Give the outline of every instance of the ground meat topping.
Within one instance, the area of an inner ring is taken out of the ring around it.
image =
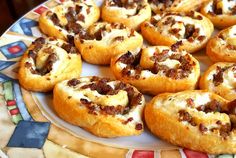
[[[69,44],[63,43],[64,44],[60,47],[67,51],[67,53],[74,54],[78,53],[77,52],[76,49],[73,45]]]
[[[193,118],[187,111],[183,109],[184,110],[180,110],[178,111],[179,117],[179,121],[186,121],[192,125],[192,126],[196,126],[196,123],[195,123]]]
[[[68,30],[70,32],[72,32],[76,34],[78,34],[82,28],[83,27],[79,24],[73,21],[69,21],[65,27],[67,31]]]
[[[50,19],[51,19],[54,25],[59,26],[60,26],[60,22],[56,13],[54,13],[50,15]]]
[[[39,74],[44,75],[48,73],[52,70],[53,65],[58,59],[57,55],[54,53],[53,53],[49,55],[43,68],[42,68],[36,71],[40,72],[39,73]]]
[[[228,112],[226,113],[236,115],[236,99],[228,103]]]
[[[30,64],[26,64],[27,66],[26,67],[30,69],[31,73],[34,74],[44,75],[48,73],[52,70],[53,63],[57,61],[58,59],[57,55],[54,53],[54,49],[52,47],[48,47],[43,50],[44,52],[49,54],[48,58],[47,58],[43,67],[39,69],[31,67],[34,65]],[[37,54],[46,42],[45,38],[41,37],[32,42],[33,46],[34,45],[33,49],[28,51],[28,57],[33,59],[33,62],[36,63]]]
[[[194,100],[192,98],[188,98],[187,100],[186,98],[187,105],[190,107],[194,107]]]
[[[170,25],[168,24],[174,25],[176,22],[174,18],[172,17],[167,17],[166,21],[163,22],[163,25]]]
[[[228,44],[226,47],[227,49],[232,50],[236,50],[236,45],[234,45]]]
[[[213,9],[213,13],[212,11],[209,11],[210,14],[215,15],[219,15],[223,13],[223,12],[222,8],[218,7],[217,5],[218,1],[217,0],[213,0],[213,6],[212,4]]]
[[[199,111],[203,111],[207,113],[210,112],[221,112],[221,105],[219,101],[218,103],[218,101],[214,99],[214,100],[211,101],[204,105],[201,105],[197,107],[198,112]]]
[[[191,17],[193,19],[202,20],[204,18],[200,15],[196,15],[194,11],[190,11],[186,13],[186,16]]]
[[[192,36],[193,36],[194,31],[195,33],[195,26],[191,24],[187,24],[186,26],[185,24],[185,33],[184,37],[187,39],[191,37]]]
[[[122,63],[126,64],[130,64],[133,63],[134,59],[135,59],[131,52],[129,52],[127,53],[122,55],[118,60],[119,61]]]
[[[230,135],[231,127],[232,126],[228,123],[224,125],[221,125],[220,130],[220,134],[225,140],[226,138],[226,137]]]
[[[166,7],[164,8],[170,7],[173,3],[174,0],[148,0],[149,2],[155,4],[155,5],[159,5],[161,3]]]
[[[180,79],[188,77],[191,72],[192,72],[193,68],[193,66],[197,63],[191,62],[191,57],[187,54],[183,56],[176,54],[169,56],[168,51],[170,50],[164,50],[160,53],[154,53],[154,54],[150,59],[154,61],[154,64],[152,68],[146,69],[148,70],[155,74],[156,74],[161,71],[168,77],[174,79]],[[129,52],[127,53],[122,55],[117,61],[122,63],[127,64],[126,67],[123,68],[121,72],[123,76],[131,77],[135,79],[139,79],[142,71],[145,70],[139,64],[141,55],[139,52],[139,54],[135,56],[131,53]],[[175,68],[169,68],[168,66],[160,64],[157,62],[162,62],[166,60],[168,58],[176,60],[177,60],[181,63]],[[131,74],[131,70],[135,72]]]
[[[179,41],[177,42],[171,46],[171,50],[175,52],[177,51],[177,49],[184,43],[181,41]]]
[[[200,122],[199,127],[200,132],[204,133],[208,130],[207,127],[206,127],[201,123]]]
[[[67,83],[68,86],[72,87],[77,85],[81,82],[79,80],[74,78],[74,79],[69,80]]]
[[[128,123],[133,121],[133,117],[131,117],[127,119],[127,120],[121,123],[125,124],[129,124]]]
[[[136,124],[135,129],[138,130],[142,130],[143,129],[143,125],[141,123],[137,123],[139,124]]]
[[[216,70],[216,74],[213,75],[213,82],[215,86],[217,86],[221,84],[221,82],[222,84],[224,80],[223,77],[223,69],[221,67],[217,66]]]
[[[118,36],[114,38],[113,41],[123,41],[124,40],[124,36]]]
[[[135,91],[134,88],[122,82],[117,83],[114,88],[113,88],[106,83],[111,81],[112,80],[105,78],[103,78],[93,77],[91,82],[94,82],[92,83],[87,85],[83,85],[83,86],[79,88],[83,89],[90,88],[91,90],[95,90],[99,92],[98,93],[106,95],[114,95],[118,93],[120,91],[118,90],[123,90],[127,92],[129,102],[128,105],[124,106],[120,105],[116,106],[112,106],[96,105],[94,103],[90,102],[88,106],[87,103],[81,103],[85,105],[89,108],[89,112],[93,114],[98,112],[105,115],[114,115],[119,114],[124,115],[128,113],[129,113],[130,109],[140,104],[142,100],[142,94],[138,92]],[[70,84],[75,84],[76,81],[71,81],[72,83]],[[127,123],[133,120],[126,120],[128,121]]]

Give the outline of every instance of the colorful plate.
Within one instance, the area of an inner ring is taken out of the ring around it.
[[[76,126],[74,126],[60,119],[55,113],[51,107],[52,101],[52,97],[51,93],[35,93],[27,91],[20,87],[17,80],[18,62],[21,56],[27,48],[27,47],[36,37],[45,36],[39,31],[37,19],[42,12],[61,3],[61,1],[53,0],[48,1],[29,12],[15,23],[4,33],[0,39],[0,150],[0,157],[8,157],[12,158],[17,157],[48,157],[85,157],[84,155],[92,157],[104,157],[150,158],[159,157],[157,158],[169,157],[173,158],[177,157],[190,158],[225,157],[233,158],[233,155],[219,155],[217,156],[200,153],[176,147],[161,140],[155,137],[146,129],[144,133],[140,136],[106,139],[97,137]],[[83,62],[82,76],[95,75],[100,76],[113,77],[110,71],[109,67],[96,66]],[[204,71],[211,63],[205,54],[202,52],[193,55],[201,62],[202,71]],[[101,5],[103,1],[99,0],[96,4]],[[149,99],[148,95],[146,98]]]

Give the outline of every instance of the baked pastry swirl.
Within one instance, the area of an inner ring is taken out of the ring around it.
[[[230,102],[215,94],[210,92],[204,91],[196,91],[186,91],[175,93],[167,93],[161,94],[153,98],[145,107],[145,120],[148,127],[152,133],[161,138],[173,144],[190,149],[194,150],[208,153],[213,154],[217,154],[236,153],[236,141],[235,143],[236,135],[236,101]]]
[[[201,4],[207,0],[148,0],[148,1],[153,12],[158,13],[160,13],[166,11],[182,12],[191,11],[189,10],[194,10],[200,7]]]
[[[200,88],[202,89],[206,89],[215,93],[230,101],[236,99],[236,90],[235,92],[236,84],[236,64],[234,63],[219,62],[209,67],[207,71],[205,72],[201,78],[200,83]]]
[[[28,90],[34,91],[45,92],[52,90],[55,84],[58,82],[66,79],[80,76],[82,65],[81,57],[75,47],[65,41],[53,38],[54,37],[46,38],[40,37],[33,42],[26,51],[22,57],[19,70],[18,77],[21,86]]]
[[[106,78],[101,78],[93,76],[94,77],[85,77],[77,79],[76,78],[58,83],[55,87],[53,93],[53,106],[55,110],[60,117],[66,121],[70,123],[81,127],[85,129],[95,135],[101,137],[115,137],[137,135],[141,134],[143,131],[142,113],[145,102],[143,95],[134,87],[120,81],[117,81]]]
[[[206,53],[212,61],[217,62],[224,62],[222,61],[229,62],[236,62],[236,25],[233,26],[219,32],[216,36],[210,39],[207,45],[206,49]]]
[[[75,38],[75,44],[76,46],[79,50],[82,55],[83,59],[88,62],[94,64],[100,64],[104,65],[106,64],[110,64],[111,57],[115,55],[127,52],[129,50],[134,50],[139,49],[141,48],[143,43],[143,39],[141,35],[132,29],[129,28],[122,24],[118,23],[99,22],[94,24],[86,31],[80,31],[80,32]]]
[[[182,13],[172,12],[168,13],[158,14],[152,17],[150,22],[146,21],[141,26],[141,31],[144,38],[149,42],[154,45],[163,45],[170,46],[177,43],[180,45],[179,49],[183,50],[183,49],[190,53],[196,52],[205,46],[213,31],[214,27],[210,20],[209,20],[199,13],[198,12],[190,11],[191,12]]]
[[[210,0],[209,2],[204,5],[201,9],[201,13],[211,20],[216,27],[219,28],[225,28],[236,24],[236,0]]]
[[[140,24],[145,21],[150,19],[151,17],[151,9],[147,1],[145,0],[105,0],[101,11],[101,17],[104,21],[111,22],[116,22],[121,23],[129,27],[137,30],[140,28]]]
[[[71,43],[73,43],[73,36],[79,32],[81,28],[87,28],[99,19],[100,13],[100,11],[93,0],[68,0],[62,3],[62,4],[50,9],[42,14],[41,15],[39,19],[39,26],[42,32],[49,36],[52,36],[61,39],[69,41]]]
[[[184,51],[180,51],[173,46],[171,48],[166,46],[155,46],[151,47],[145,48],[140,52],[128,52],[124,54],[112,58],[111,63],[111,69],[116,78],[133,85],[142,92],[155,95],[159,93],[168,92],[176,92],[195,88],[200,74],[200,69],[198,61],[193,57],[189,54]]]

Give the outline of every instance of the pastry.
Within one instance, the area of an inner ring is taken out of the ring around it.
[[[149,20],[151,16],[151,9],[147,1],[145,0],[137,0],[139,1],[133,0],[105,0],[101,10],[101,16],[104,21],[111,22],[116,22],[121,23],[129,27],[137,30],[140,28],[140,24],[146,20]]]
[[[127,27],[122,24],[116,23],[99,22],[94,24],[86,31],[80,31],[80,32],[75,38],[75,44],[81,53],[82,56],[84,60],[90,63],[103,65],[110,64],[111,57],[117,54],[125,53],[129,50],[131,50],[140,49],[143,43],[143,39],[141,35],[132,29],[131,29]]]
[[[49,36],[52,36],[61,39],[69,41],[72,45],[74,35],[78,33],[79,32],[81,28],[87,28],[99,19],[100,13],[100,11],[93,0],[69,0],[62,3],[62,4],[48,10],[42,14],[39,18],[39,26],[42,32]]]
[[[152,99],[145,107],[145,120],[147,125],[151,132],[160,138],[165,140],[175,145],[194,150],[211,154],[224,154],[229,153],[231,154],[236,153],[236,101],[230,102],[215,94],[210,92],[193,90],[194,91],[184,91],[176,93],[164,93],[157,96]]]
[[[55,84],[58,82],[66,79],[80,76],[82,65],[81,57],[75,47],[68,43],[58,39],[52,38],[54,37],[46,38],[40,37],[33,42],[26,51],[22,57],[19,70],[18,77],[21,86],[28,90],[42,92],[46,92],[52,90]]]
[[[145,48],[140,52],[128,52],[124,54],[112,58],[111,63],[111,69],[115,77],[118,79],[133,85],[142,92],[154,95],[165,92],[176,92],[195,88],[200,74],[200,69],[198,61],[190,54],[184,51],[180,51],[174,47],[160,46],[155,46],[151,47]]]
[[[215,27],[216,26],[218,28],[225,28],[236,24],[236,0],[210,0],[209,2],[204,5],[201,9],[201,13],[211,20]]]
[[[220,63],[216,63],[208,68],[208,69],[203,75],[201,78],[200,83],[200,88],[202,89],[206,89],[215,93],[230,101],[236,99],[236,90],[235,92],[236,84],[236,64],[234,63],[218,62]]]
[[[233,26],[219,32],[216,36],[210,39],[207,45],[206,52],[206,53],[213,62],[224,62],[222,61],[229,62],[236,62],[236,25]]]
[[[130,85],[124,83],[120,81],[117,81],[106,78],[101,78],[93,76],[94,77],[85,77],[77,79],[66,80],[57,84],[54,89],[53,94],[53,106],[56,112],[61,118],[70,123],[81,127],[95,135],[101,137],[115,137],[137,135],[141,134],[143,131],[142,113],[145,102],[143,95],[135,88]]]
[[[168,12],[169,11],[180,12],[184,12],[192,10],[194,10],[200,7],[202,3],[206,1],[207,0],[148,0],[151,8],[153,12],[158,13],[164,12],[164,11]]]
[[[204,48],[214,29],[213,25],[210,20],[209,20],[198,12],[190,11],[191,12],[181,13],[174,12],[159,14],[154,15],[150,22],[146,21],[141,26],[141,31],[144,38],[153,45],[163,45],[170,46],[174,44],[179,44],[179,49],[183,50],[183,49],[190,53],[192,53]]]

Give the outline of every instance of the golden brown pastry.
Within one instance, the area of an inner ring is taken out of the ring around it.
[[[212,33],[214,29],[213,25],[210,20],[209,20],[199,13],[197,12],[192,11],[184,13],[170,12],[172,13],[157,14],[153,16],[150,22],[146,21],[141,26],[141,31],[144,38],[149,42],[154,45],[163,45],[170,46],[174,44],[178,44],[181,50],[185,50],[190,53],[195,52],[203,48],[206,44]]]
[[[145,0],[137,0],[139,1],[133,0],[105,0],[101,11],[101,16],[104,21],[111,22],[116,22],[121,23],[129,27],[137,30],[140,28],[140,24],[145,21],[150,19],[151,17],[151,9],[147,1]]]
[[[149,3],[153,12],[158,13],[160,13],[166,11],[182,12],[191,11],[189,10],[194,10],[200,7],[202,3],[206,1],[207,0],[148,0]]]
[[[204,152],[212,154],[224,154],[229,153],[231,154],[236,153],[236,101],[230,102],[215,94],[210,92],[204,91],[186,91],[175,93],[167,93],[161,94],[153,98],[145,107],[145,120],[147,125],[151,132],[160,138],[165,140],[175,145],[198,151]]]
[[[236,62],[236,25],[233,26],[219,32],[216,36],[210,39],[207,45],[206,53],[213,62],[218,62],[222,61],[229,62]]]
[[[225,28],[236,24],[236,0],[210,0],[209,2],[204,5],[201,9],[201,13],[211,20],[215,27],[220,28]]]
[[[21,86],[28,90],[34,91],[45,92],[52,90],[55,84],[61,81],[66,79],[80,76],[82,65],[81,57],[75,47],[70,44],[58,39],[52,38],[54,37],[46,38],[41,37],[32,42],[32,43],[22,57],[19,70],[18,77]]]
[[[79,32],[81,28],[87,28],[99,19],[100,13],[100,11],[93,0],[69,0],[62,3],[62,4],[48,10],[42,14],[41,15],[39,19],[39,26],[42,32],[49,36],[52,36],[60,39],[67,40],[71,43],[73,43],[73,36]]]
[[[89,28],[87,32],[85,31],[80,31],[80,32],[75,38],[75,44],[81,53],[84,60],[90,63],[95,64],[99,64],[103,65],[110,64],[111,57],[115,55],[127,52],[129,50],[140,49],[143,43],[143,39],[141,35],[132,29],[131,29],[127,27],[122,24],[116,23],[99,22],[94,24]]]
[[[201,78],[200,83],[200,88],[202,89],[206,89],[215,93],[230,101],[236,99],[236,90],[235,92],[236,84],[236,64],[234,63],[219,62],[209,67],[207,71],[205,72]]]
[[[111,69],[115,77],[118,79],[133,85],[142,92],[155,95],[159,93],[168,92],[176,92],[195,88],[200,74],[200,69],[198,61],[191,55],[184,51],[180,51],[174,47],[160,46],[154,46],[152,47],[145,48],[140,52],[128,52],[124,54],[112,58],[111,63]]]
[[[139,92],[138,92],[136,88],[122,82],[113,80],[106,78],[101,78],[93,76],[94,77],[85,77],[77,79],[66,80],[57,84],[54,89],[53,94],[53,106],[55,110],[60,117],[66,121],[70,123],[81,127],[95,135],[101,137],[115,137],[137,135],[141,134],[143,131],[142,113],[145,102],[143,95]]]

